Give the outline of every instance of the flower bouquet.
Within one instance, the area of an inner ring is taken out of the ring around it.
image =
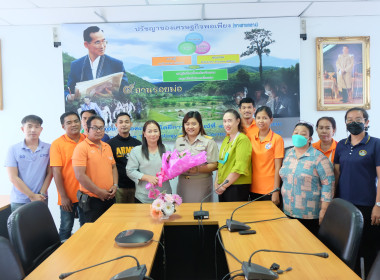
[[[202,164],[207,162],[206,150],[196,155],[192,156],[190,152],[186,150],[180,154],[177,150],[172,151],[165,152],[162,156],[162,164],[161,171],[157,173],[158,181],[158,186],[162,188],[162,183],[168,180],[170,180],[176,177],[194,167]],[[149,197],[154,198],[158,195],[159,191],[151,183],[146,184],[146,189],[149,189]]]
[[[182,199],[179,195],[175,194],[166,194],[164,191],[162,194],[161,192],[153,202],[151,206],[151,216],[154,218],[164,219],[168,219],[176,210],[174,206],[179,205],[182,203]]]

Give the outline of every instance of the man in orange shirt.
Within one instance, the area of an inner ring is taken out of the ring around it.
[[[66,112],[60,116],[61,124],[66,133],[53,142],[50,149],[50,165],[52,168],[54,178],[58,193],[58,205],[60,205],[61,218],[59,232],[61,241],[68,239],[71,235],[75,217],[79,217],[80,226],[84,224],[84,218],[83,213],[78,206],[78,202],[76,194],[79,189],[79,183],[76,179],[72,166],[72,160],[71,160],[73,152],[78,143],[82,142],[86,137],[80,133],[81,126],[79,116],[76,112]]]
[[[76,178],[80,184],[80,190],[83,196],[88,198],[88,203],[89,209],[84,210],[85,222],[94,222],[115,203],[115,196],[118,185],[118,174],[115,161],[112,152],[111,147],[107,144],[101,141],[104,135],[105,123],[101,117],[97,116],[92,116],[87,120],[88,137],[75,148],[72,159],[73,166]]]
[[[254,117],[255,111],[256,111],[255,104],[254,100],[248,97],[246,97],[241,100],[239,104],[239,111],[242,118],[242,123],[245,128],[247,136],[248,136],[248,132],[253,131],[258,131]]]

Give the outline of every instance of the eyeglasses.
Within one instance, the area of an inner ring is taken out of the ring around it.
[[[108,43],[108,41],[106,40],[102,40],[104,41],[100,41],[90,42],[95,45],[95,47],[99,48],[100,47],[104,45],[105,47]]]
[[[105,129],[105,127],[100,127],[92,126],[94,127],[89,127],[89,128],[94,130],[97,131],[104,131]]]
[[[353,123],[351,122],[361,123],[365,121],[365,119],[363,118],[357,118],[353,120],[352,119],[348,119],[346,120],[346,124]]]

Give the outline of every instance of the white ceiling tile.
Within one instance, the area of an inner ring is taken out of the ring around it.
[[[259,0],[240,0],[236,1],[230,0],[148,0],[148,3],[151,5],[174,5],[193,4],[201,4],[220,3],[232,3],[237,2],[236,4],[240,3],[244,3],[251,2],[249,3],[261,1]]]
[[[305,12],[302,16],[305,17],[336,16],[355,16],[376,15],[380,15],[380,2],[378,1],[351,2],[342,3],[333,1],[335,2],[325,2],[313,3]]]
[[[72,23],[95,22],[102,22],[100,18],[95,15],[93,8],[61,8],[57,9],[24,9],[14,10],[10,9],[4,10],[0,9],[0,19],[4,20],[9,23],[13,25],[38,25],[51,24]]]
[[[294,2],[290,3],[253,3],[251,4],[245,3],[237,5],[238,4],[211,4],[205,5],[205,18],[208,19],[231,18],[246,18],[269,17],[284,17],[291,16],[289,17],[299,16],[302,12],[309,4],[306,2]]]
[[[139,5],[146,5],[146,0],[29,0],[37,6],[41,8],[67,7],[108,7],[116,6]]]

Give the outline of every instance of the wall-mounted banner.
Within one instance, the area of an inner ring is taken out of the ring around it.
[[[81,24],[67,24],[61,26],[62,42],[65,102],[65,111],[77,111],[94,109],[106,120],[106,132],[111,136],[117,135],[117,131],[114,123],[116,115],[121,112],[127,112],[132,116],[133,124],[131,135],[141,139],[143,123],[149,119],[154,119],[161,125],[163,141],[174,141],[181,132],[182,118],[189,111],[197,111],[201,113],[207,134],[221,140],[225,135],[222,122],[223,113],[226,109],[233,108],[237,109],[239,101],[246,96],[254,99],[257,107],[265,105],[271,107],[275,118],[271,128],[284,137],[290,137],[294,125],[299,119],[299,18],[263,19],[163,22]]]

